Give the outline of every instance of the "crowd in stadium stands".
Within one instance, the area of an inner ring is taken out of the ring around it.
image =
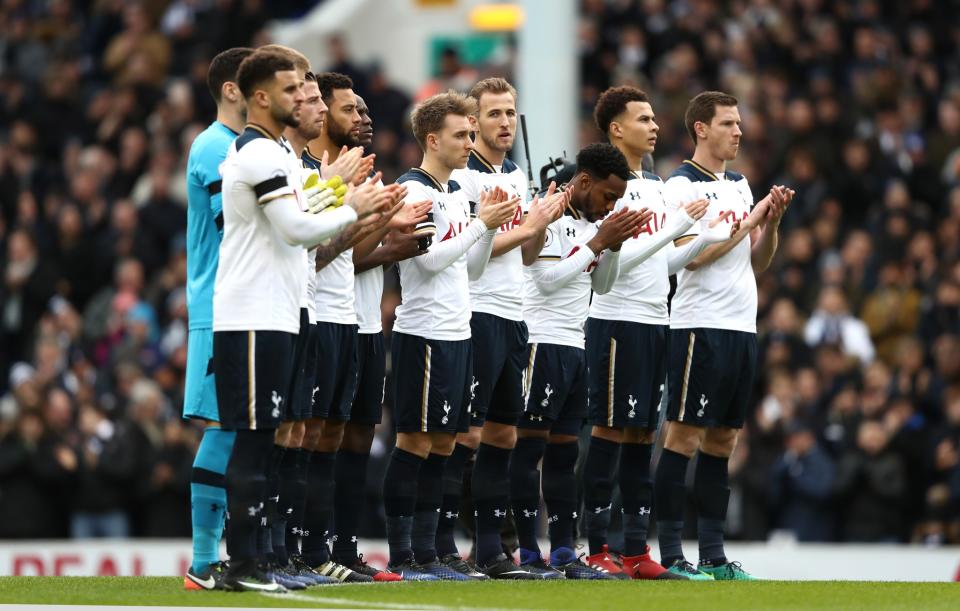
[[[730,465],[735,482],[729,529],[735,537],[760,540],[785,530],[804,541],[917,541],[929,544],[960,543],[960,54],[960,17],[944,3],[927,0],[745,0],[727,3],[654,0],[584,0],[579,24],[581,141],[601,138],[590,118],[597,95],[610,85],[633,84],[649,91],[661,130],[654,168],[665,178],[693,149],[681,121],[688,99],[704,89],[721,89],[739,97],[746,144],[733,168],[746,175],[759,196],[774,182],[795,188],[798,196],[783,220],[780,250],[771,269],[758,278],[760,365],[751,418]],[[4,0],[0,10],[0,209],[0,538],[189,535],[189,472],[199,430],[179,418],[186,352],[184,164],[191,140],[214,116],[204,81],[207,62],[220,48],[268,42],[263,27],[269,17],[296,15],[304,3],[248,0],[87,0]],[[371,109],[379,165],[391,179],[419,153],[404,127],[411,97],[393,86],[378,68],[354,65],[342,41],[334,38],[317,66],[349,74]],[[384,308],[388,319],[397,296],[387,293]],[[450,80],[464,70],[449,57]]]

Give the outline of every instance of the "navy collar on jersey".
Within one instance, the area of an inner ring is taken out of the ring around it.
[[[311,152],[308,146],[306,146],[303,151],[301,158],[304,161],[311,164],[311,167],[315,167],[318,171],[320,169],[322,162],[320,158],[319,158]]]
[[[398,178],[397,182],[400,183],[411,181],[417,182],[434,189],[442,193],[452,193],[457,191],[461,188],[455,180],[449,180],[447,184],[447,189],[445,190],[439,180],[427,171],[421,168],[412,168]]]
[[[245,130],[252,129],[260,132],[263,136],[273,140],[279,143],[279,137],[274,136],[268,129],[258,124],[252,122],[248,122],[245,126]]]
[[[713,181],[718,181],[716,174],[706,168],[700,164],[690,159],[682,161],[684,164],[688,164],[690,166],[696,171],[703,175],[703,177]]]
[[[264,138],[271,140],[279,144],[279,142],[271,136],[269,132],[256,124],[248,123],[245,127],[242,133],[238,136],[234,142],[235,149],[239,152],[245,145],[257,139]]]
[[[300,158],[302,163],[304,167],[309,169],[313,169],[319,172],[321,168],[321,161],[312,156],[306,148],[302,153]]]
[[[473,170],[483,173],[497,173],[494,164],[487,159],[477,150],[472,149],[467,164],[467,168]],[[500,172],[505,174],[515,171],[518,167],[511,159],[505,157],[501,166]]]
[[[716,175],[705,168],[701,165],[691,160],[685,160],[673,173],[671,177],[677,176],[686,178],[693,182],[709,182],[721,180]],[[744,179],[742,174],[728,170],[722,174],[723,180],[736,182]]]

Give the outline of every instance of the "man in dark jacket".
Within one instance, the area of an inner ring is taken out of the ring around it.
[[[833,461],[819,445],[811,428],[803,422],[796,421],[787,424],[785,428],[786,437],[785,441],[786,451],[777,461],[771,471],[769,494],[777,528],[793,531],[799,541],[808,542],[830,541],[833,537],[834,517],[830,502],[835,472]]]
[[[906,471],[902,457],[888,449],[889,435],[880,422],[873,420],[865,420],[858,426],[857,447],[847,451],[840,460],[834,485],[836,500],[843,509],[841,524],[842,539],[846,541],[869,542],[897,542],[900,538],[904,496],[907,488]]]

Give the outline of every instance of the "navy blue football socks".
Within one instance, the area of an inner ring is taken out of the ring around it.
[[[520,547],[531,552],[540,553],[537,537],[538,513],[540,506],[540,473],[538,466],[546,447],[546,438],[522,437],[518,439],[510,463],[510,494]]]
[[[620,454],[620,444],[603,438],[591,437],[588,452],[583,469],[584,499],[585,522],[589,545],[590,555],[601,553],[603,545],[607,544],[608,533],[611,517],[613,489],[617,470],[617,464]]]
[[[476,559],[480,565],[485,565],[502,552],[501,537],[501,528],[509,506],[509,463],[512,451],[494,446],[481,443],[478,450],[473,472],[472,489],[474,500],[476,520]]]
[[[661,455],[655,475],[654,492],[656,499],[656,515],[662,566],[669,567],[675,560],[683,558],[682,544],[681,540],[683,527],[684,508],[686,497],[685,477],[689,461],[688,457],[665,448]]]
[[[436,536],[436,550],[439,557],[459,553],[455,543],[454,535],[459,513],[464,472],[467,464],[475,450],[461,444],[456,444],[451,455],[447,457],[442,478],[442,499]]]
[[[574,534],[577,516],[578,498],[578,489],[575,470],[580,446],[576,441],[565,443],[548,443],[544,452],[542,483],[544,501],[548,512],[548,533],[552,550],[574,547]]]
[[[622,500],[624,543],[624,555],[630,556],[643,555],[646,551],[650,520],[652,498],[651,461],[653,444],[624,443],[621,447],[620,454],[619,484]]]
[[[726,517],[730,491],[728,484],[728,458],[710,455],[700,451],[697,460],[694,483],[694,495],[698,511],[699,560],[718,566],[726,563],[724,547],[724,524]]]
[[[337,453],[335,466],[334,531],[332,556],[336,562],[349,566],[355,562],[358,556],[357,536],[364,504],[369,456],[369,452],[359,453],[340,449]]]
[[[383,489],[384,506],[387,519],[386,526],[390,557],[389,565],[397,565],[413,558],[412,539],[412,530],[417,497],[419,471],[424,460],[417,455],[394,447],[385,473]]]
[[[316,567],[328,561],[330,557],[327,542],[332,515],[334,482],[333,477],[336,453],[313,451],[310,455],[309,468],[307,472],[307,499],[301,547],[304,561],[312,567]]]

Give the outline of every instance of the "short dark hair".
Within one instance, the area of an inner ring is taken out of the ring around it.
[[[691,99],[686,110],[684,120],[686,128],[695,146],[698,142],[694,126],[696,122],[701,122],[709,125],[716,113],[716,107],[721,106],[727,107],[738,106],[738,100],[733,95],[718,91],[705,91]]]
[[[353,89],[354,84],[352,80],[349,76],[340,73],[332,72],[325,72],[317,75],[317,81],[321,97],[325,104],[329,105],[332,100],[334,90],[341,89]]]
[[[445,126],[445,119],[447,115],[455,115],[469,117],[476,114],[477,104],[474,99],[450,89],[448,92],[434,95],[417,105],[412,112],[411,117],[412,130],[417,141],[423,150],[426,150],[426,139],[429,134],[439,132]]]
[[[305,74],[304,78],[305,82],[310,82],[317,83],[317,78],[315,74],[311,71],[306,71]]]
[[[257,50],[241,62],[237,75],[237,82],[245,98],[250,98],[258,87],[274,79],[276,72],[285,71],[295,71],[295,64],[290,55],[268,50]]]
[[[303,54],[297,50],[291,47],[278,44],[267,44],[258,48],[258,50],[278,52],[289,55],[293,62],[296,70],[305,73],[311,70],[311,65],[309,59]]]
[[[606,136],[609,132],[609,126],[621,113],[625,112],[629,102],[649,102],[647,94],[638,88],[630,86],[619,86],[607,89],[600,96],[595,106],[594,117],[598,129]]]
[[[603,180],[613,175],[627,181],[632,178],[632,173],[624,156],[616,147],[608,143],[592,143],[581,149],[576,158],[577,172],[585,172],[598,180]]]
[[[207,83],[209,91],[216,103],[220,104],[222,88],[226,82],[236,82],[238,70],[243,60],[254,52],[253,48],[243,47],[235,47],[223,51],[215,56],[211,61],[208,68]]]

